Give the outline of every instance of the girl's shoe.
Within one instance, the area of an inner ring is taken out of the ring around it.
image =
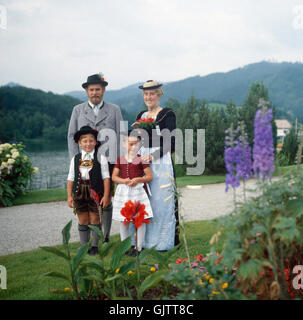
[[[98,247],[92,246],[88,251],[89,255],[93,256],[97,254],[98,254]]]
[[[134,250],[135,246],[131,246],[131,248],[125,252],[125,255],[129,256],[130,253]]]

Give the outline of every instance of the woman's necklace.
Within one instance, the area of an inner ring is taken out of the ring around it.
[[[155,107],[157,108],[148,111],[147,115],[148,117],[152,117],[152,118],[157,116],[157,115],[162,108],[159,106]]]

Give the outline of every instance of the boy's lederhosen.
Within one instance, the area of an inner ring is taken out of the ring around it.
[[[74,163],[75,177],[72,190],[74,201],[74,210],[75,214],[80,214],[86,212],[99,213],[98,207],[96,201],[92,197],[92,193],[98,196],[98,201],[99,203],[104,194],[103,181],[101,171],[101,166],[97,158],[97,152],[94,153],[94,158],[92,161],[92,168],[89,172],[89,180],[82,180],[81,175],[80,169],[81,161],[81,153],[77,154],[74,159]]]

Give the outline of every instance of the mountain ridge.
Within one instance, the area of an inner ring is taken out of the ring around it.
[[[225,72],[219,72],[213,73],[203,76],[197,75],[179,80],[168,82],[163,86],[164,94],[160,104],[165,104],[169,98],[178,99],[182,104],[192,95],[199,99],[204,99],[208,102],[214,102],[227,103],[231,98],[236,105],[242,105],[249,91],[251,84],[257,81],[262,82],[268,88],[271,101],[277,107],[284,111],[288,112],[293,116],[299,117],[301,122],[303,121],[303,90],[303,64],[298,62],[272,62],[262,61],[247,65]],[[105,99],[131,112],[136,112],[140,110],[144,104],[142,97],[142,93],[138,88],[139,83],[116,90],[108,90],[105,95]],[[82,101],[87,99],[85,91],[75,91],[81,94],[76,97]]]

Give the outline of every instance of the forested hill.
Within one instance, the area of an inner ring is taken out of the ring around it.
[[[0,143],[15,140],[33,139],[38,138],[55,140],[60,141],[66,141],[68,127],[69,121],[73,107],[81,102],[80,100],[67,95],[61,95],[50,92],[45,92],[41,90],[33,89],[18,85],[16,86],[4,86],[0,87]],[[127,120],[129,117],[127,113],[122,110],[123,117]],[[131,121],[135,117],[131,115]]]
[[[27,88],[22,86],[4,86],[0,88],[0,117],[1,121],[0,130],[0,141],[8,141],[14,139],[21,140],[25,138],[30,139],[40,137],[48,138],[52,135],[54,139],[61,138],[66,129],[67,122],[71,114],[73,106],[81,102],[80,100],[64,95],[55,94],[51,92],[45,92],[41,90]]]
[[[271,101],[275,106],[284,111],[292,113],[297,116],[300,122],[303,122],[303,64],[285,62],[281,63],[259,62],[224,73],[215,73],[205,76],[197,76],[178,81],[166,83],[164,86],[164,96],[161,102],[163,106],[170,97],[176,99],[184,103],[192,94],[199,99],[204,99],[209,102],[227,103],[231,98],[236,105],[242,105],[252,84],[257,81],[262,82],[268,90]],[[136,112],[142,108],[142,101],[141,90],[138,89],[138,85],[133,85],[119,90],[108,90],[106,93],[106,99],[114,103],[127,110]],[[85,96],[85,92],[77,91],[66,94],[75,95],[82,100]]]

